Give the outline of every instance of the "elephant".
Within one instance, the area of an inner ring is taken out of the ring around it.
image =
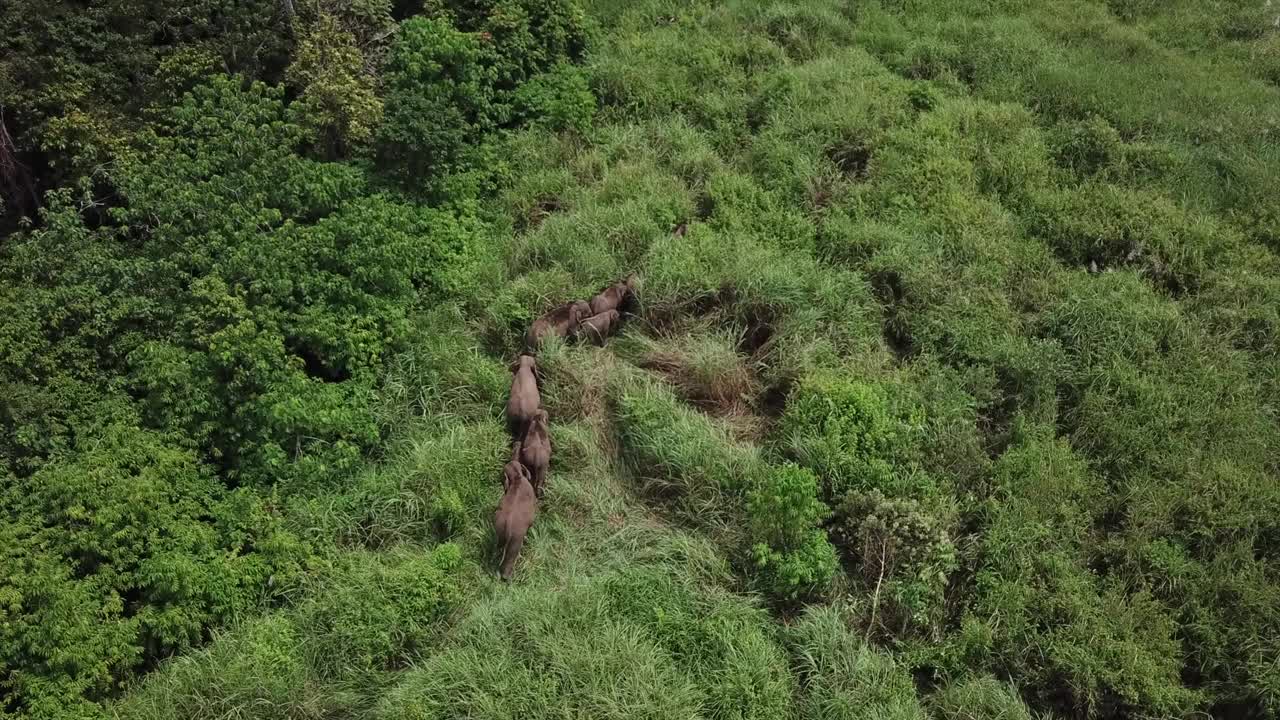
[[[514,566],[536,514],[537,500],[528,469],[520,462],[522,444],[516,441],[513,445],[511,460],[504,466],[503,475],[504,492],[494,517],[496,534],[501,553],[499,564],[499,575],[505,582],[512,578]]]

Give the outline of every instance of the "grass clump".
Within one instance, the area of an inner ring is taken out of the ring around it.
[[[695,590],[694,581],[654,567],[635,566],[558,589],[522,589],[478,608],[452,635],[450,646],[407,674],[377,708],[376,718],[416,720],[453,717],[502,718],[515,714],[535,718],[582,716],[609,718],[768,718],[786,715],[791,687],[778,649],[759,628],[760,612],[727,596]]]
[[[402,443],[395,456],[381,466],[369,469],[355,480],[354,486],[339,496],[308,499],[295,503],[295,522],[311,533],[329,540],[376,549],[406,542],[426,542],[456,538],[477,539],[487,531],[492,505],[501,492],[500,471],[503,460],[509,453],[508,438],[497,420],[476,424],[451,426],[435,435],[424,435]]]
[[[724,330],[704,332],[659,339],[643,338],[638,340],[641,366],[662,373],[684,400],[705,411],[723,417],[738,418],[752,411],[758,402],[762,388],[748,360],[738,349],[749,339],[745,336],[737,337]]]
[[[1032,714],[1012,687],[988,676],[951,684],[937,692],[930,700],[929,707],[933,715],[941,720],[1032,720]]]
[[[621,448],[627,463],[648,485],[673,501],[680,517],[699,526],[716,528],[722,542],[742,558],[758,588],[777,601],[789,603],[823,593],[833,577],[836,565],[834,552],[819,527],[827,514],[826,506],[818,499],[818,481],[809,471],[793,466],[772,467],[756,448],[740,444],[712,420],[682,405],[670,391],[642,378],[618,390],[615,424],[622,430]]]
[[[799,697],[799,717],[816,720],[923,720],[926,716],[917,699],[910,674],[891,657],[870,647],[852,631],[838,609],[828,606],[817,606],[808,610],[800,620],[788,628],[785,636],[801,686]]]
[[[377,556],[359,552],[338,557],[310,600],[298,608],[299,624],[308,637],[317,671],[324,677],[337,678],[405,666],[433,638],[441,623],[462,599],[461,551],[455,544],[443,544],[427,552],[405,550]]]
[[[194,720],[233,718],[240,720],[271,720],[279,718],[320,718],[347,711],[346,701],[341,692],[318,681],[309,668],[302,630],[284,614],[273,614],[251,621],[221,635],[206,649],[172,661],[160,672],[122,701],[110,707],[115,717],[143,720],[159,720],[179,717]]]
[[[766,470],[766,464],[757,448],[734,441],[725,429],[709,418],[683,405],[671,391],[647,379],[638,378],[630,382],[615,384],[612,401],[615,425],[619,429],[622,448],[626,462],[654,495],[678,500],[678,508],[688,517],[714,523],[723,522],[726,517],[724,498],[738,494],[755,485]]]

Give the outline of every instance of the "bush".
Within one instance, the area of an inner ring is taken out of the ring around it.
[[[785,604],[793,604],[825,594],[837,569],[835,550],[828,541],[824,531],[817,529],[810,531],[805,538],[792,547],[781,550],[759,542],[752,546],[750,552],[750,569],[757,587],[772,600]]]
[[[868,492],[875,489],[891,493],[902,491],[904,469],[896,468],[894,463],[902,454],[902,448],[908,440],[905,429],[891,414],[884,394],[878,387],[854,381],[812,376],[801,382],[788,400],[781,424],[781,432],[790,451],[801,463],[812,469],[822,478],[825,497],[839,499],[850,491]]]
[[[771,597],[788,603],[823,593],[837,570],[835,553],[820,526],[829,513],[826,507],[818,498],[818,480],[809,470],[790,464],[766,472],[759,485],[747,492],[747,511],[752,568],[761,589]]]
[[[834,541],[860,569],[861,579],[866,588],[875,588],[878,616],[876,620],[883,627],[902,634],[910,628],[938,629],[942,620],[943,596],[950,573],[958,568],[956,549],[947,531],[947,518],[938,516],[923,507],[917,500],[890,500],[877,490],[866,493],[850,492],[836,509],[836,525],[832,531]]]
[[[380,167],[406,187],[436,201],[460,202],[477,180],[459,179],[467,175],[489,176],[501,172],[501,161],[493,147],[496,132],[536,120],[554,128],[571,127],[585,129],[595,104],[579,72],[569,64],[580,59],[585,45],[583,13],[569,2],[505,0],[453,4],[427,3],[426,14],[402,22],[386,66],[386,115],[378,137],[376,153]]]
[[[747,513],[752,536],[773,547],[786,549],[803,545],[808,538],[809,530],[822,524],[829,514],[827,507],[818,498],[818,479],[809,471],[790,462],[767,472],[758,484],[747,491]]]
[[[589,130],[596,107],[595,99],[581,70],[571,65],[559,65],[547,72],[533,77],[516,90],[513,100],[514,117],[519,121],[536,126],[542,126],[554,131],[571,130],[584,133]]]
[[[295,586],[304,549],[264,507],[260,499],[246,491],[227,492],[188,451],[165,443],[161,435],[113,426],[93,449],[72,459],[51,462],[30,477],[7,485],[2,500],[14,522],[7,523],[0,611],[0,661],[9,679],[4,702],[37,716],[56,716],[107,696],[143,662],[197,645],[209,629],[259,608],[262,602]]]

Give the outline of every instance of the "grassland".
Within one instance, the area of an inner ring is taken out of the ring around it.
[[[338,488],[323,483],[279,497],[278,521],[311,549],[286,586],[191,650],[164,661],[105,705],[107,716],[144,719],[463,718],[859,719],[1276,717],[1280,712],[1280,19],[1280,8],[1259,2],[925,1],[764,3],[589,0],[582,9],[593,28],[583,68],[596,104],[593,122],[571,130],[531,124],[507,134],[491,157],[503,182],[477,212],[485,221],[473,264],[445,293],[408,311],[402,348],[379,368],[372,405],[387,441]],[[502,422],[510,361],[531,318],[633,270],[642,278],[637,313],[605,348],[551,344],[538,358],[555,449],[547,494],[510,586],[495,578],[491,517],[507,447]]]

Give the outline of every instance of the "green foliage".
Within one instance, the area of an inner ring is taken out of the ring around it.
[[[814,606],[797,622],[787,628],[785,638],[792,655],[795,671],[801,679],[800,717],[814,720],[831,718],[836,720],[875,719],[903,719],[922,720],[925,716],[916,697],[910,674],[889,656],[869,647],[853,632],[837,609],[830,606]]]
[[[487,531],[494,503],[501,492],[501,466],[509,454],[508,439],[498,422],[451,428],[440,436],[419,438],[405,447],[383,468],[364,474],[353,487],[336,500],[340,511],[333,531],[337,537],[350,539],[375,548],[406,541],[427,541],[461,536],[474,539]]]
[[[791,463],[770,470],[758,484],[747,492],[747,515],[750,536],[754,542],[751,555],[763,589],[770,596],[792,601],[813,594],[820,594],[830,582],[836,570],[835,553],[820,526],[829,513],[826,507],[818,498],[818,479],[810,472]]]
[[[289,110],[296,115],[298,124],[313,129],[321,146],[330,157],[341,157],[350,149],[370,142],[381,119],[384,106],[374,91],[375,79],[366,72],[362,56],[352,35],[340,26],[337,19],[327,14],[322,14],[301,38],[285,75],[289,82],[301,89],[299,100]]]
[[[1092,509],[1099,501],[1098,488],[1084,465],[1064,444],[1033,440],[1006,453],[996,466],[996,490],[986,509],[988,526],[984,536],[984,561],[977,578],[977,595],[971,611],[973,620],[984,627],[993,667],[1002,671],[1019,666],[1019,682],[1043,700],[1065,693],[1071,703],[1097,713],[1101,704],[1120,703],[1128,707],[1149,707],[1173,715],[1195,703],[1196,693],[1180,685],[1174,624],[1160,603],[1147,592],[1125,593],[1112,581],[1099,578],[1085,566]]]
[[[874,490],[893,492],[902,488],[907,468],[895,468],[894,461],[902,455],[904,445],[909,439],[906,428],[891,414],[884,394],[877,387],[856,381],[814,377],[803,381],[788,400],[782,426],[789,450],[805,465],[811,468],[823,479],[826,496],[839,499],[851,491],[868,492]]]
[[[781,550],[763,543],[757,543],[751,547],[750,556],[751,570],[761,591],[770,597],[785,603],[792,603],[824,594],[837,570],[836,552],[821,529],[810,530],[806,538],[792,547]]]
[[[140,717],[914,717],[1117,717],[1274,716],[1280,708],[1280,498],[1275,407],[1280,407],[1280,207],[1275,14],[1260,2],[1135,1],[810,3],[520,0],[334,1],[13,3],[0,6],[0,396],[0,671],[3,715],[50,718]],[[643,278],[637,311],[605,349],[554,344],[539,355],[556,446],[552,483],[514,585],[491,579],[491,514],[508,437],[499,426],[512,349],[534,315],[634,270]]]
[[[444,543],[428,552],[404,551],[381,556],[359,553],[340,556],[319,582],[310,600],[298,608],[299,626],[309,640],[317,672],[323,677],[340,677],[406,666],[432,640],[440,624],[461,600],[461,555],[458,546]]]
[[[641,479],[657,497],[670,496],[679,499],[682,512],[705,522],[724,515],[723,495],[740,495],[755,487],[768,470],[757,449],[733,441],[724,429],[706,417],[686,407],[668,390],[652,382],[624,377],[615,380],[612,389],[613,410],[620,431],[625,456]]]
[[[303,549],[256,496],[245,491],[225,491],[187,450],[168,445],[161,435],[115,426],[108,428],[93,447],[69,460],[51,462],[29,477],[7,483],[3,499],[7,513],[0,632],[0,662],[8,679],[4,702],[38,717],[88,711],[85,701],[102,699],[144,659],[193,647],[209,627],[241,616],[296,583]]]
[[[787,715],[792,687],[781,651],[761,628],[761,612],[726,594],[698,592],[688,577],[641,565],[556,589],[519,589],[478,609],[452,633],[450,646],[405,674],[379,705],[375,717],[414,720],[463,716],[495,719],[516,714],[534,718],[581,716],[608,718],[774,718]]]
[[[148,155],[122,173],[121,192],[130,202],[117,213],[122,222],[157,221],[146,245],[151,264],[168,270],[153,295],[171,298],[158,322],[185,330],[143,343],[128,358],[149,398],[148,419],[162,426],[182,430],[205,446],[235,476],[253,480],[287,472],[290,459],[309,483],[353,467],[360,450],[378,438],[366,409],[372,370],[406,331],[406,308],[414,294],[440,298],[454,287],[468,243],[466,226],[444,213],[403,205],[383,196],[358,197],[364,186],[359,176],[344,166],[309,162],[292,153],[301,129],[283,121],[283,107],[270,90],[258,85],[244,92],[229,78],[201,88],[172,113],[164,130],[151,138]],[[193,241],[201,243],[198,254],[183,251]],[[255,202],[240,200],[249,191]]]
[[[807,534],[806,530],[822,523],[829,514],[827,508],[818,498],[818,479],[809,471],[790,462],[769,471],[759,485],[747,492],[747,510],[753,533],[772,546],[786,548],[803,544]]]
[[[171,101],[179,76],[191,77],[212,70],[271,75],[281,67],[289,45],[287,24],[275,1],[198,0],[180,7],[166,3],[113,0],[85,8],[64,3],[44,4],[21,0],[6,3],[0,12],[0,93],[5,97],[6,119],[22,163],[37,166],[47,163],[53,171],[40,178],[39,190],[71,185],[103,173],[104,165],[127,153],[128,142],[139,128],[138,116],[150,103]],[[34,216],[34,206],[17,208]],[[10,188],[0,186],[0,195],[9,195]]]
[[[568,0],[471,0],[453,1],[428,0],[423,4],[427,14],[446,17],[463,32],[478,34],[486,43],[486,65],[491,68],[496,90],[502,93],[512,91],[536,75],[564,62],[580,61],[586,48],[586,17],[582,9]]]

